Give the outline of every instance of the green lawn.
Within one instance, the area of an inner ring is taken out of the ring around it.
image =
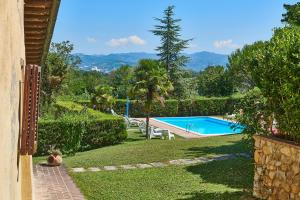
[[[122,144],[106,147],[84,152],[77,153],[76,156],[68,157],[64,158],[64,163],[69,167],[90,167],[110,165],[132,164],[141,163],[147,163],[160,161],[162,162],[180,158],[190,158],[204,156],[223,154],[231,153],[246,152],[250,151],[245,143],[241,141],[242,135],[236,135],[216,137],[212,137],[201,139],[190,139],[190,140],[177,137],[176,139],[171,141],[157,139],[147,140],[135,129],[128,131],[128,139]]]
[[[250,198],[252,185],[253,170],[252,161],[248,159],[241,158],[232,160],[216,161],[210,163],[191,166],[176,166],[161,168],[141,169],[125,171],[123,170],[111,172],[98,172],[70,173],[74,180],[88,200],[109,199],[113,200],[117,199],[128,200],[126,199],[143,200],[149,199],[158,200],[174,199],[217,200],[221,200],[246,199]]]
[[[252,185],[253,169],[252,159],[238,158],[228,160],[218,161],[190,166],[171,166],[160,168],[110,171],[70,173],[74,180],[88,200],[105,199],[144,199],[207,199],[211,200],[218,199],[244,199],[250,197]],[[148,163],[158,161],[162,162],[180,158],[192,158],[196,157],[232,153],[249,152],[250,150],[242,140],[242,135],[221,136],[198,139],[185,139],[177,137],[172,141],[156,139],[146,141],[136,129],[131,129],[128,133],[128,138],[125,142],[121,144],[78,153],[74,156],[64,158],[64,162],[67,167],[94,167],[98,166],[127,164]],[[34,158],[35,163],[41,161],[44,157]]]

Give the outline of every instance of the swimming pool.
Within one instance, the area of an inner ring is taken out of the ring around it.
[[[156,117],[158,118],[154,118],[154,120],[182,129],[188,132],[194,133],[200,135],[222,135],[233,134],[237,134],[242,132],[243,128],[242,126],[238,126],[237,128],[232,128],[232,127],[235,123],[223,120],[210,117]]]

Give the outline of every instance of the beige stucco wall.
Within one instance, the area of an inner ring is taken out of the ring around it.
[[[19,131],[19,116],[20,82],[22,78],[21,59],[25,60],[23,20],[23,8],[24,4],[23,0],[0,0],[0,147],[1,153],[0,176],[0,200],[16,200],[21,199],[21,179],[22,181],[21,170],[17,169],[17,155]],[[21,163],[20,164],[19,169],[23,167]]]

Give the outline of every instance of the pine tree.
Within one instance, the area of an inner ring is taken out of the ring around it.
[[[161,24],[159,25],[155,25],[155,29],[151,31],[155,35],[160,36],[161,40],[161,46],[157,47],[158,55],[160,59],[165,65],[169,76],[174,86],[174,96],[180,97],[184,88],[182,79],[183,73],[183,68],[188,61],[188,57],[184,56],[182,53],[183,50],[188,47],[188,43],[192,39],[184,40],[180,38],[181,34],[180,35],[181,28],[178,23],[182,20],[180,19],[174,19],[174,6],[169,6],[164,12],[164,16],[162,19],[158,18],[154,18]]]
[[[300,26],[300,2],[297,2],[297,3],[293,5],[285,4],[284,3],[284,7],[286,11],[287,12],[283,14],[283,19],[281,21],[289,25],[295,25]]]

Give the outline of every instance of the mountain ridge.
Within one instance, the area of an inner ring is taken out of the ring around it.
[[[82,62],[79,69],[88,71],[93,70],[99,71],[107,73],[116,69],[123,65],[127,65],[136,66],[140,59],[158,59],[157,55],[153,53],[139,52],[132,52],[128,53],[114,53],[105,55],[97,54],[90,55],[81,53],[73,54],[80,58]],[[221,54],[205,51],[200,51],[202,52],[197,52],[189,54],[183,54],[191,58],[187,64],[186,68],[195,71],[200,71],[211,65],[221,65],[225,66],[228,62],[228,55]]]

